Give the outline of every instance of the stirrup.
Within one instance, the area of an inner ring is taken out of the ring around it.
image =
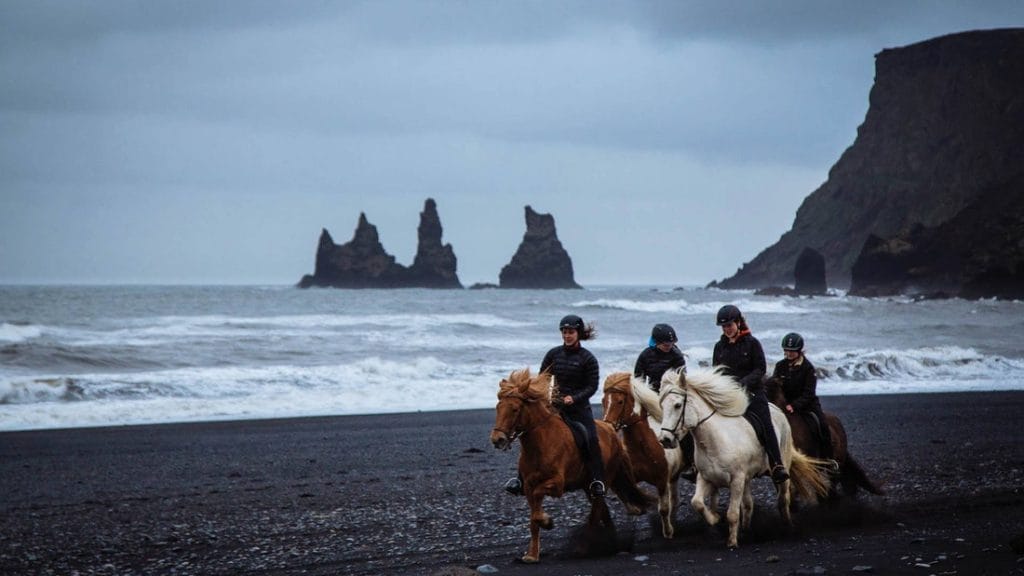
[[[601,497],[605,496],[606,492],[605,486],[603,482],[599,480],[596,480],[590,483],[589,492],[592,497]]]
[[[522,483],[518,477],[513,477],[505,483],[504,488],[507,493],[518,496],[524,494],[523,489]]]

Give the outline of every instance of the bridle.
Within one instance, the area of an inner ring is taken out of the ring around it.
[[[528,428],[522,428],[510,430],[505,430],[497,427],[492,428],[492,432],[499,432],[503,434],[509,439],[504,449],[510,450],[514,442],[521,437],[541,424],[543,420]],[[499,399],[499,403],[503,400],[510,398],[518,399],[525,403],[532,403],[538,400],[535,398],[529,398],[518,392],[512,392]],[[520,420],[518,415],[512,427]]]
[[[611,424],[616,431],[619,431],[633,425],[642,420],[641,415],[631,412],[630,414],[630,418],[624,421],[621,417]],[[618,390],[609,390],[608,394],[621,394],[625,396],[625,392]]]
[[[675,423],[670,427],[662,426],[661,430],[668,432],[674,435],[677,428],[680,426],[685,415],[686,408],[688,401],[688,393],[676,388],[671,388],[666,391],[666,395],[676,394],[683,397],[683,406]],[[701,425],[717,413],[717,408],[713,408],[711,412],[706,416],[698,421],[697,424],[692,427],[691,433],[696,431],[699,427]]]

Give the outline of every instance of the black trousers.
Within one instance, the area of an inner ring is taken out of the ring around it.
[[[583,425],[587,433],[588,441],[588,449],[585,456],[586,462],[590,475],[592,481],[604,481],[604,469],[596,426],[591,406],[587,404],[581,407],[575,407],[571,410],[564,410],[563,415],[566,419],[578,422]]]
[[[764,392],[760,391],[750,395],[747,413],[753,414],[762,422],[764,429],[764,435],[765,449],[769,462],[771,468],[782,464],[778,440],[772,422],[767,398]]]
[[[819,426],[821,443],[820,448],[820,457],[828,459],[833,457],[832,442],[830,429],[820,405],[810,407],[809,411],[815,414],[818,420]]]

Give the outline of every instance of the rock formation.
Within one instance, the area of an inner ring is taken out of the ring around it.
[[[364,213],[360,214],[356,230],[351,241],[342,245],[336,245],[328,231],[323,229],[319,240],[314,274],[304,276],[297,285],[303,288],[315,286],[346,288],[402,288],[415,287],[438,288],[461,288],[456,273],[456,258],[450,244],[441,246],[442,230],[434,201],[427,198],[419,227],[419,244],[414,264],[409,268],[395,262],[395,258],[386,252],[380,242],[376,227],[368,222]]]
[[[434,200],[428,198],[420,215],[420,223],[418,229],[418,248],[413,264],[408,271],[414,285],[422,287],[439,288],[462,288],[456,273],[456,265],[457,261],[451,244],[441,244],[442,229]]]
[[[553,216],[534,212],[530,206],[525,206],[526,231],[522,241],[509,263],[502,268],[499,277],[499,288],[529,288],[534,289],[581,288],[574,280],[573,268],[571,259],[558,239]]]
[[[968,298],[993,297],[1024,300],[1024,174],[1016,180],[991,188],[951,219],[935,227],[916,226],[888,239],[872,235],[866,240],[862,250],[852,269],[851,295],[882,296],[897,294],[959,296]]]
[[[985,282],[1001,284],[1018,282],[1023,271],[1011,253],[984,238],[987,224],[973,232],[957,228],[985,211],[983,196],[998,188],[1004,196],[1019,197],[1024,193],[1021,183],[1024,166],[1024,28],[959,33],[876,54],[876,78],[870,94],[870,107],[854,142],[831,169],[827,181],[802,202],[791,230],[728,278],[714,285],[724,288],[750,288],[783,283],[803,247],[812,247],[824,256],[832,285],[849,286],[853,268],[863,248],[868,248],[858,266],[861,290],[876,278],[897,290],[910,284],[947,287],[983,295]],[[896,272],[906,262],[938,258],[940,253],[955,260],[932,264],[925,270]],[[954,247],[936,237],[938,231],[970,244]],[[1002,237],[1007,246],[1020,247],[1021,235]],[[904,243],[914,246],[914,256],[899,252]],[[1016,228],[1012,222],[999,228],[1008,234]],[[872,261],[883,268],[871,273]]]
[[[796,262],[794,272],[794,289],[798,295],[827,295],[826,266],[824,257],[818,252],[811,248],[804,248]]]
[[[798,258],[794,270],[794,287],[782,286],[771,286],[757,289],[754,294],[769,296],[811,296],[828,295],[826,277],[826,270],[824,258],[821,254],[810,248],[805,248]]]

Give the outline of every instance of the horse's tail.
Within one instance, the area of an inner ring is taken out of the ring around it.
[[[809,500],[817,500],[827,495],[830,489],[830,483],[827,470],[830,464],[828,461],[810,457],[798,450],[794,449],[790,466],[790,472],[798,494],[803,498]]]
[[[644,513],[654,502],[653,498],[639,488],[628,452],[622,450],[622,457],[619,462],[619,469],[615,475],[612,487],[614,492],[631,514],[635,515]]]
[[[866,473],[857,461],[851,455],[847,453],[846,458],[841,467],[841,482],[844,488],[851,496],[856,493],[857,488],[861,487],[873,494],[882,496],[885,492],[882,488],[869,479]]]

